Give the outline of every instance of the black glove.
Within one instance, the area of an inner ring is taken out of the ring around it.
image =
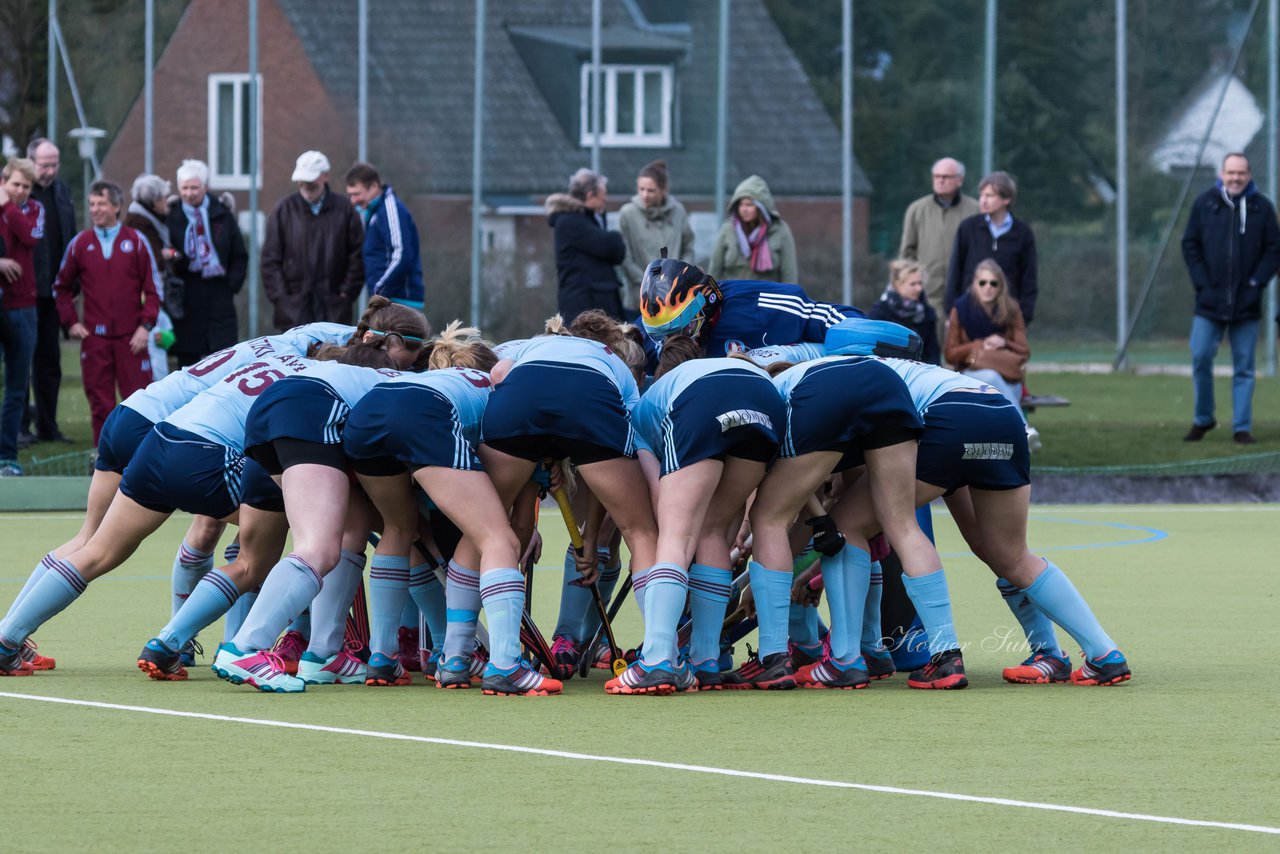
[[[829,515],[823,515],[806,520],[805,525],[814,529],[813,542],[814,549],[826,557],[832,557],[838,554],[844,546],[845,538]]]

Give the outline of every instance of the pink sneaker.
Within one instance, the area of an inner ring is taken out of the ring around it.
[[[416,672],[421,671],[422,667],[419,633],[416,628],[401,626],[398,632],[398,657],[400,665],[406,670]]]
[[[271,650],[283,663],[285,671],[290,675],[296,675],[298,668],[298,663],[303,653],[308,648],[308,641],[299,631],[289,630],[282,635]]]

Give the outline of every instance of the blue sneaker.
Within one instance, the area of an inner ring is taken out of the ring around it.
[[[670,660],[664,660],[651,666],[638,661],[630,665],[622,674],[607,681],[604,689],[606,693],[617,695],[668,695],[674,693],[679,689],[680,681]]]
[[[547,696],[560,694],[563,686],[559,680],[542,676],[526,662],[521,661],[517,666],[505,671],[497,668],[490,663],[486,668],[482,685],[482,692],[487,695],[520,696]]]
[[[152,638],[146,645],[137,658],[137,667],[150,678],[159,681],[186,681],[188,674],[182,663],[180,654],[170,649],[158,638]]]
[[[1071,673],[1071,684],[1079,685],[1112,686],[1132,679],[1125,657],[1117,650],[1113,650],[1097,660],[1086,658],[1081,668]]]
[[[1034,653],[1018,666],[1004,668],[1001,676],[1009,683],[1032,684],[1064,683],[1071,680],[1071,667],[1069,659],[1049,653]]]
[[[190,667],[196,665],[196,657],[205,653],[201,644],[193,638],[186,643],[179,652],[180,662],[184,667]]]
[[[412,680],[411,674],[405,670],[398,660],[387,656],[381,653],[375,653],[370,657],[367,667],[364,684],[368,686],[402,686],[410,684]]]

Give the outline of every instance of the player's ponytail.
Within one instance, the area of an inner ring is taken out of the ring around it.
[[[490,344],[482,338],[478,329],[474,327],[464,327],[459,319],[447,324],[444,331],[432,342],[431,353],[427,361],[427,369],[431,370],[452,367],[470,368],[487,372],[499,361]]]
[[[380,347],[358,341],[347,345],[324,344],[316,352],[312,358],[321,361],[335,361],[342,364],[372,368],[396,368],[396,364],[387,352]]]
[[[392,301],[385,296],[375,295],[370,300],[357,325],[357,329],[350,342],[355,343],[362,340],[369,330],[386,333],[396,333],[404,337],[423,339],[429,338],[429,328],[425,317],[421,312]]]
[[[554,335],[567,336],[571,334],[566,327],[562,316],[558,313],[548,318],[545,323],[544,334],[549,335]]]

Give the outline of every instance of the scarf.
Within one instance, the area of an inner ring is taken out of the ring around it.
[[[188,260],[188,270],[198,271],[205,280],[225,276],[225,271],[221,264],[216,249],[209,238],[210,230],[208,217],[209,201],[207,194],[199,208],[192,207],[183,201],[182,208],[188,220],[188,224],[184,237],[184,253]]]
[[[888,285],[878,301],[892,320],[901,324],[909,326],[917,326],[923,323],[926,317],[926,306],[922,297],[920,301],[906,299],[894,289],[892,285]]]
[[[1004,335],[1004,330],[995,324],[994,320],[986,312],[978,300],[974,299],[970,293],[966,293],[957,299],[954,305],[960,323],[966,334],[970,339],[975,341],[983,339],[993,334]]]
[[[749,269],[756,274],[772,271],[774,267],[770,248],[767,239],[767,230],[771,222],[771,216],[763,206],[757,204],[756,207],[760,214],[760,222],[748,235],[745,231],[741,220],[735,213],[733,218],[739,250],[743,256],[749,258]]]
[[[128,207],[128,212],[139,215],[149,221],[156,229],[161,241],[163,248],[172,248],[168,227],[163,225],[153,211],[145,205],[134,200]],[[163,259],[156,258],[157,264],[161,263]]]

